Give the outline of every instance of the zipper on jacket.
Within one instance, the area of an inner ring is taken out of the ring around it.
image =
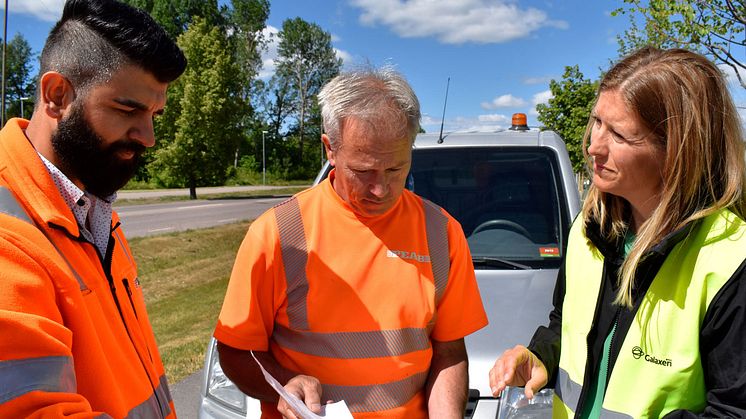
[[[128,298],[134,314],[136,318],[139,322],[139,318],[134,303],[132,296],[133,294],[129,285],[129,281],[127,278],[123,278],[122,282],[126,291]],[[149,345],[145,345],[151,364],[153,361],[152,354],[150,350]]]
[[[612,370],[611,371],[612,348],[614,348],[614,343],[617,335],[616,330],[619,320],[621,309],[621,305],[617,309],[610,333],[612,334],[610,343],[609,348],[609,352],[607,362],[607,374],[606,379],[604,385],[604,400],[607,386],[610,381]]]
[[[128,279],[123,277],[122,282],[126,291],[128,298],[134,314],[139,321],[139,317],[132,298],[132,292],[130,288]]]
[[[113,237],[110,233],[106,255],[102,264],[108,282],[110,286],[111,294],[120,315],[121,320],[127,334],[141,364],[145,373],[147,380],[150,384],[154,396],[159,408],[159,412],[163,417],[163,401],[160,400],[155,386],[152,381],[146,364],[142,357],[141,353],[138,349],[124,316],[119,300],[116,294],[115,282],[111,273],[111,268],[113,252],[115,241]],[[125,279],[125,287],[131,304],[133,304],[130,295],[130,291]],[[149,352],[148,354],[152,362],[152,357]],[[145,346],[148,346],[146,342]],[[118,223],[115,228],[119,225]]]

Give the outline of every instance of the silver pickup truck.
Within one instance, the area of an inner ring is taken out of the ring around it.
[[[443,207],[461,223],[471,251],[480,291],[490,322],[487,327],[466,338],[469,361],[469,399],[464,418],[476,419],[531,418],[551,418],[552,390],[544,390],[531,401],[525,400],[521,388],[509,388],[498,398],[493,397],[488,384],[488,372],[498,355],[517,344],[527,344],[538,325],[547,323],[556,276],[564,254],[570,224],[580,209],[579,193],[564,142],[555,132],[519,128],[495,133],[453,133],[445,135],[419,134],[414,142],[412,167],[407,183],[408,188]],[[200,412],[200,418],[260,418],[259,402],[245,396],[227,379],[220,368],[213,338],[208,346]],[[328,165],[317,176],[315,184],[324,179],[330,169]]]

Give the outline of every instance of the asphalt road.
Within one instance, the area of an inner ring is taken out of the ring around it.
[[[115,208],[121,219],[123,230],[128,238],[146,236],[208,227],[240,221],[254,219],[271,207],[283,201],[285,197],[245,199],[225,199],[181,201],[166,203],[139,205],[131,205]]]

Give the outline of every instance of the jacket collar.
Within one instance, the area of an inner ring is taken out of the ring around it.
[[[80,233],[75,217],[59,192],[48,171],[31,143],[26,136],[24,131],[28,125],[28,120],[14,118],[9,120],[0,132],[0,176],[4,183],[8,184],[16,196],[37,224],[44,225],[55,225],[62,228],[75,237],[79,237]]]
[[[624,258],[622,253],[623,237],[613,242],[604,239],[601,233],[600,225],[594,219],[587,219],[585,222],[585,235],[607,260],[613,261],[617,264],[621,264]],[[690,232],[703,222],[700,218],[666,235],[643,256],[643,259],[653,255],[662,256],[666,256],[674,246],[688,236]]]

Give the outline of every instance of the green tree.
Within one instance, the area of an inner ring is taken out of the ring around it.
[[[286,19],[279,34],[277,68],[274,82],[269,83],[279,88],[279,95],[282,99],[291,98],[293,104],[291,108],[297,128],[298,146],[297,163],[301,165],[304,160],[303,152],[306,123],[315,117],[309,114],[316,100],[316,96],[321,87],[329,80],[338,74],[343,61],[337,57],[331,42],[331,35],[316,24],[307,22],[300,18]]]
[[[261,136],[261,131],[266,130],[263,122],[256,113],[252,101],[261,85],[257,79],[257,75],[262,65],[261,51],[267,46],[263,33],[269,13],[269,0],[232,0],[231,5],[227,12],[229,27],[230,39],[234,53],[234,60],[240,73],[236,73],[238,91],[236,93],[243,105],[239,120],[241,135],[239,143],[234,156],[234,163],[238,161],[239,153],[242,157],[248,152],[256,151],[260,148],[255,147],[254,137]],[[254,153],[255,161],[261,161],[259,153]]]
[[[130,5],[131,6],[138,8],[145,11],[149,13],[152,12],[154,0],[120,0],[123,2]]]
[[[561,80],[552,80],[549,85],[553,97],[549,99],[548,104],[537,104],[538,119],[545,127],[558,133],[565,141],[575,172],[584,173],[585,165],[582,148],[582,140],[592,109],[598,84],[584,77],[577,65],[566,67]]]
[[[625,54],[644,45],[651,45],[665,48],[682,47],[701,52],[707,55],[715,61],[731,67],[735,72],[742,87],[746,89],[746,81],[742,73],[746,68],[743,52],[746,47],[745,35],[746,21],[746,3],[742,0],[651,0],[643,2],[642,0],[624,0],[626,6],[613,11],[613,15],[629,14],[631,27],[618,39],[621,53]],[[637,20],[641,18],[642,28],[637,25]]]
[[[228,11],[228,18],[231,29],[231,39],[234,43],[236,52],[236,62],[246,76],[247,74],[251,80],[256,76],[261,66],[261,53],[266,41],[261,33],[266,26],[266,21],[269,15],[270,5],[268,0],[232,0],[232,6]]]
[[[13,117],[17,117],[21,116],[21,100],[24,99],[23,108],[23,116],[27,118],[32,114],[36,91],[36,77],[33,73],[33,62],[35,55],[32,51],[29,44],[21,34],[16,34],[7,45],[6,50],[6,120]]]
[[[209,25],[203,18],[195,17],[186,32],[177,40],[189,63],[185,73],[172,85],[169,100],[178,100],[177,106],[167,106],[163,118],[158,124],[159,134],[173,130],[173,137],[154,152],[154,160],[149,168],[151,174],[166,186],[189,186],[191,199],[196,199],[196,186],[224,184],[228,169],[232,164],[240,133],[237,118],[242,103],[233,93],[237,91],[236,68],[226,34],[220,27]],[[163,126],[173,122],[173,128]]]
[[[127,4],[141,9],[151,14],[154,20],[160,24],[173,39],[177,39],[180,35],[186,31],[193,18],[199,16],[206,20],[210,25],[225,25],[225,20],[217,3],[217,0],[122,0]]]

